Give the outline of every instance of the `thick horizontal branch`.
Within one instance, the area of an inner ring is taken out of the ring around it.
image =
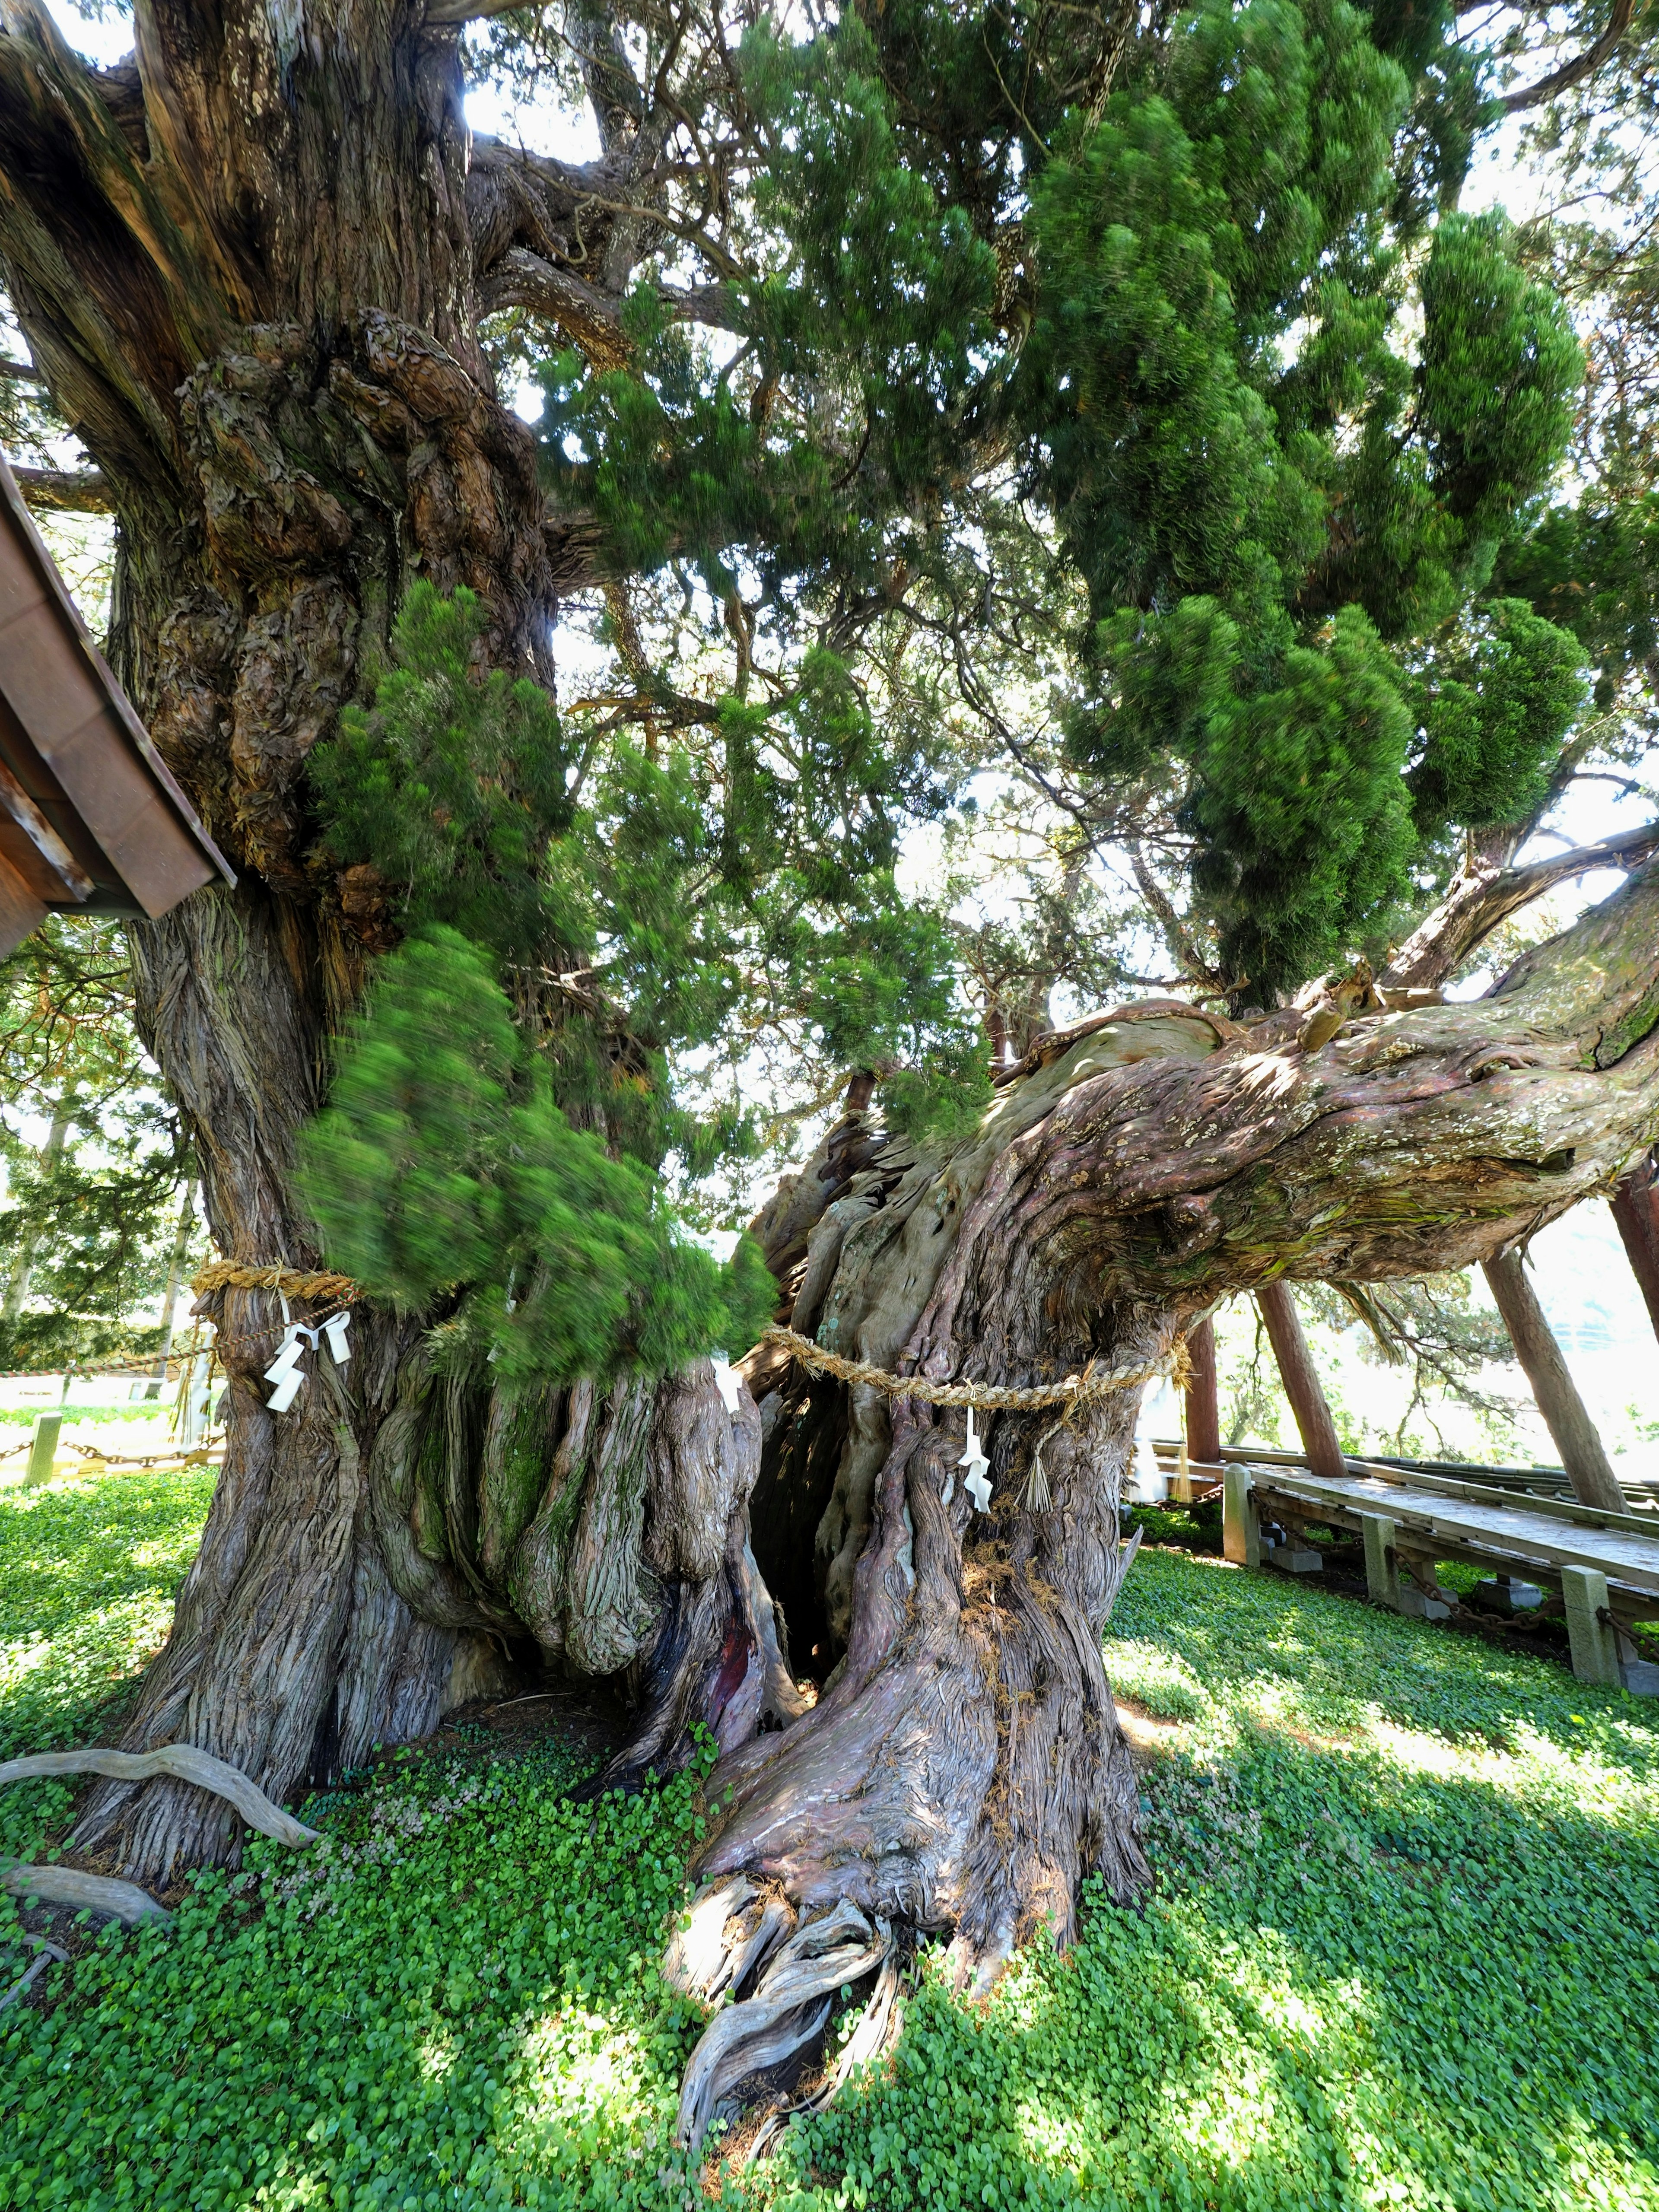
[[[1385,988],[1432,988],[1442,983],[1504,920],[1558,884],[1599,868],[1630,868],[1645,862],[1659,848],[1659,823],[1653,823],[1595,844],[1568,850],[1522,867],[1474,866],[1460,873],[1440,903],[1393,957],[1380,981]]]
[[[424,19],[429,26],[459,26],[470,21],[491,19],[522,8],[530,12],[539,12],[539,0],[428,0]]]
[[[1357,1281],[1420,1275],[1484,1259],[1615,1182],[1659,1129],[1659,865],[1654,865],[1519,964],[1489,998],[1354,1018],[1318,1049],[1302,1049],[1285,1014],[1222,1037],[1196,1013],[1168,1009],[1158,1020],[1186,1038],[1159,1044],[1141,1009],[1136,1061],[1085,1076],[1006,1149],[966,1218],[939,1295],[957,1271],[963,1298],[1019,1300],[1019,1270],[1032,1270],[1055,1308],[1083,1312],[1127,1301],[1200,1313],[1218,1299],[1278,1278]],[[967,1278],[975,1266],[990,1271],[976,1288]]]
[[[620,366],[630,357],[634,348],[622,327],[617,305],[592,285],[521,246],[514,246],[505,253],[481,284],[481,307],[487,314],[517,306],[551,319],[589,362],[599,369]]]
[[[106,477],[99,471],[65,471],[16,466],[11,471],[27,502],[33,507],[46,511],[104,514],[113,513],[116,501]]]

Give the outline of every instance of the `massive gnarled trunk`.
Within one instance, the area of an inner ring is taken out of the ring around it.
[[[144,1025],[196,1135],[214,1235],[234,1261],[313,1261],[290,1176],[296,1136],[326,1081],[329,1036],[389,925],[371,873],[332,874],[310,851],[299,779],[306,755],[365,680],[412,576],[481,594],[489,661],[543,675],[558,595],[593,578],[591,526],[544,504],[525,430],[499,403],[477,336],[482,314],[523,301],[601,361],[626,353],[617,319],[658,151],[607,30],[594,23],[587,63],[605,151],[586,172],[468,142],[448,12],[338,0],[303,11],[139,2],[136,64],[100,76],[80,64],[32,0],[6,0],[0,55],[0,257],[34,355],[92,452],[122,526],[114,643],[120,672],[243,880],[134,933]],[[769,1884],[772,1931],[831,1904],[956,1934],[964,1972],[990,1969],[1028,1929],[1065,1929],[1091,1869],[1126,1897],[1144,1881],[1128,1771],[1099,1648],[1125,1567],[1116,1503],[1136,1407],[1129,1391],[1079,1411],[985,1417],[993,1494],[981,1512],[962,1477],[964,1417],[808,1376],[771,1351],[750,1363],[755,1397],[730,1413],[706,1364],[670,1381],[509,1395],[434,1373],[422,1324],[360,1309],[348,1369],[321,1368],[293,1414],[271,1415],[258,1382],[282,1316],[269,1292],[229,1290],[213,1310],[233,1386],[229,1450],[202,1549],[126,1739],[136,1748],[181,1740],[232,1760],[276,1798],[408,1735],[519,1651],[629,1684],[639,1721],[616,1778],[673,1764],[702,1720],[725,1752],[710,1881]],[[1024,1385],[1164,1352],[1218,1298],[1272,1277],[1408,1274],[1480,1257],[1606,1183],[1656,1131],[1659,886],[1650,872],[1480,1005],[1378,1014],[1304,1050],[1293,1012],[1239,1030],[1179,1005],[1133,1008],[1033,1048],[968,1145],[916,1159],[884,1144],[861,1103],[761,1224],[803,1331],[890,1370]],[[177,1783],[100,1786],[78,1837],[147,1878],[232,1848],[224,1809]],[[821,1695],[805,1713],[784,1663],[769,1585]]]
[[[1488,1000],[1352,1019],[1317,1051],[1300,1047],[1294,1010],[1239,1029],[1175,1005],[1125,1008],[1044,1041],[1005,1086],[977,1140],[941,1162],[883,1153],[849,1180],[823,1162],[827,1204],[799,1264],[794,1323],[827,1347],[902,1373],[1028,1385],[1159,1352],[1222,1297],[1281,1276],[1356,1280],[1420,1273],[1486,1257],[1608,1183],[1645,1141],[1659,1112],[1659,869],[1653,869],[1509,975]],[[802,1914],[849,1898],[871,1918],[954,1931],[963,1976],[982,1976],[1037,1926],[1065,1935],[1082,1875],[1098,1869],[1119,1897],[1142,1881],[1127,1756],[1099,1661],[1101,1636],[1127,1561],[1116,1510],[1139,1393],[1127,1391],[1066,1422],[1051,1412],[981,1415],[993,1471],[988,1510],[973,1511],[958,1478],[965,1416],[793,1370],[769,1353],[751,1364],[769,1443],[751,1509],[761,1567],[787,1600],[799,1649],[811,1639],[836,1667],[815,1708],[792,1729],[729,1753],[712,1786],[730,1808],[701,1865],[716,1918],[753,1883],[777,1885]],[[800,1247],[802,1193],[792,1189],[762,1225],[782,1255]],[[748,1918],[733,1911],[726,1940],[750,1940]],[[799,1532],[812,1528],[817,1555],[807,1571]]]
[[[614,295],[609,321],[577,284],[570,336],[617,354],[614,307],[638,248],[594,199],[625,201],[653,152],[627,112],[607,110],[605,157],[586,173],[472,142],[462,116],[457,30],[413,6],[195,9],[139,0],[134,62],[108,73],[85,68],[32,0],[18,0],[0,35],[0,257],[33,356],[99,465],[98,499],[120,516],[112,653],[158,744],[241,872],[240,884],[132,930],[142,1028],[195,1133],[209,1219],[222,1253],[245,1266],[316,1264],[291,1183],[295,1138],[325,1086],[330,1035],[392,929],[373,870],[332,872],[309,851],[301,778],[306,756],[368,682],[398,601],[415,576],[480,596],[485,662],[551,682],[550,633],[560,592],[591,579],[591,530],[544,501],[530,433],[499,401],[478,337],[481,315],[513,301],[574,222]],[[696,1719],[729,1741],[796,1709],[744,1534],[757,1436],[752,1408],[730,1415],[706,1364],[668,1383],[510,1395],[435,1377],[418,1326],[360,1308],[344,1371],[325,1360],[292,1413],[271,1415],[261,1382],[284,1316],[271,1293],[230,1289],[210,1304],[231,1385],[228,1458],[204,1542],[125,1741],[137,1749],[178,1739],[212,1749],[280,1796],[434,1725],[441,1710],[538,1651],[585,1674],[635,1676],[647,1710],[639,1754],[672,1760]],[[224,1806],[174,1782],[99,1787],[76,1836],[147,1879],[234,1848]]]

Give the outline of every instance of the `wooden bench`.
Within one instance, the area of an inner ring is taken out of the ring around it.
[[[1559,1590],[1565,1606],[1574,1674],[1583,1681],[1659,1694],[1659,1668],[1638,1660],[1628,1632],[1638,1620],[1659,1619],[1659,1530],[1651,1514],[1620,1514],[1444,1477],[1352,1461],[1343,1480],[1317,1477],[1286,1453],[1246,1460],[1242,1454],[1225,1463],[1222,1480],[1224,1553],[1234,1563],[1255,1568],[1275,1564],[1261,1532],[1264,1521],[1285,1528],[1297,1540],[1310,1524],[1357,1535],[1364,1546],[1368,1595],[1380,1606],[1434,1616],[1449,1605],[1441,1598],[1433,1567],[1441,1559],[1490,1567],[1497,1576]],[[1413,1588],[1401,1586],[1402,1567]]]

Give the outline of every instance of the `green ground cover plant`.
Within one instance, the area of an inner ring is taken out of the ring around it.
[[[177,1587],[194,1555],[212,1493],[215,1470],[201,1468],[63,1478],[38,1489],[0,1488],[0,1759],[109,1738],[93,1723],[113,1717],[143,1663],[167,1635]],[[0,1856],[33,1856],[44,1826],[70,1802],[64,1784],[38,1780],[0,1792]]]
[[[1078,1943],[1063,1958],[1027,1951],[980,2010],[951,1997],[937,1952],[917,1960],[897,2052],[823,2118],[793,2125],[768,2166],[705,2180],[671,2148],[678,2075],[701,2022],[655,1972],[702,1820],[697,1774],[637,1799],[574,1802],[582,1758],[553,1741],[507,1759],[483,1729],[461,1729],[444,1753],[401,1753],[309,1808],[328,1840],[306,1856],[256,1844],[242,1872],[195,1876],[172,1933],[106,1931],[46,1978],[44,2003],[0,2014],[0,2205],[162,2208],[690,2207],[717,2197],[765,2212],[1016,2205],[1231,2212],[1405,2206],[1462,2212],[1659,2206],[1659,1716],[1647,1702],[1577,1685],[1559,1668],[1204,1558],[1143,1550],[1120,1604],[1106,1657],[1119,1692],[1157,1721],[1141,1787],[1158,1889],[1144,1914],[1086,1899]],[[99,1616],[183,1563],[209,1477],[108,1478],[0,1502],[0,1625],[17,1638],[21,1607],[57,1650]],[[39,1728],[20,1701],[50,1661],[0,1686],[5,1744]],[[96,1708],[71,1668],[50,1718],[64,1729]]]
[[[172,1412],[172,1395],[166,1399],[137,1400],[118,1406],[41,1405],[0,1410],[0,1424],[31,1429],[42,1412],[59,1412],[65,1426],[152,1420],[167,1416]]]

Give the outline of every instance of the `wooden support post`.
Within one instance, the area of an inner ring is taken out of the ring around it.
[[[1236,1565],[1255,1568],[1261,1565],[1261,1543],[1260,1524],[1254,1501],[1252,1477],[1247,1468],[1231,1464],[1225,1467],[1223,1480],[1224,1528],[1224,1555]]]
[[[1255,1295],[1268,1330],[1282,1380],[1312,1473],[1327,1479],[1341,1480],[1346,1473],[1345,1459],[1328,1407],[1288,1285],[1275,1281],[1261,1286]]]
[[[1364,1545],[1368,1599],[1373,1603],[1397,1612],[1401,1608],[1397,1559],[1394,1551],[1396,1525],[1393,1519],[1384,1515],[1362,1513],[1359,1516]]]
[[[1583,1504],[1606,1510],[1626,1511],[1626,1501],[1541,1306],[1527,1277],[1521,1252],[1511,1247],[1483,1263],[1483,1270],[1540,1411],[1554,1441],[1576,1497]]]
[[[1186,1340],[1190,1371],[1185,1392],[1185,1432],[1188,1459],[1211,1467],[1220,1462],[1221,1442],[1219,1425],[1217,1355],[1212,1321],[1206,1318],[1190,1331]]]
[[[1607,1576],[1598,1570],[1568,1565],[1560,1570],[1569,1632],[1572,1671],[1579,1681],[1617,1688],[1623,1685],[1616,1632],[1608,1617]]]
[[[29,1456],[23,1487],[34,1486],[50,1480],[53,1473],[63,1420],[61,1411],[38,1414],[33,1431]]]
[[[1610,1203],[1611,1210],[1648,1310],[1656,1334],[1659,1336],[1659,1152],[1649,1152],[1637,1169],[1617,1186]]]

